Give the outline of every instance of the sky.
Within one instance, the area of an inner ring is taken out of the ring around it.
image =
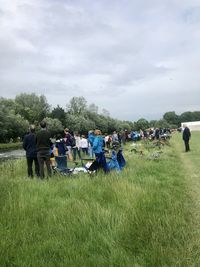
[[[164,112],[175,111],[178,115],[186,111],[200,110],[200,0],[101,0],[97,1],[91,0],[0,0],[0,96],[7,98],[13,98],[17,95],[24,92],[29,93],[44,94],[53,108],[59,105],[65,108],[73,96],[83,96],[87,101],[88,105],[93,103],[99,107],[99,111],[106,108],[112,117],[124,120],[131,120],[135,121],[142,117],[149,120],[162,118]]]

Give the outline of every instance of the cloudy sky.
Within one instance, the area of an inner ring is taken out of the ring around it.
[[[84,96],[89,104],[94,103],[101,109],[107,109],[113,117],[121,119],[136,120],[142,117],[149,119],[159,119],[166,111],[174,111],[179,114],[185,111],[200,110],[200,0],[88,0],[0,0],[0,84],[1,96],[8,98],[13,98],[21,92],[43,94],[47,97],[48,102],[53,106],[59,105],[64,107],[73,96]]]

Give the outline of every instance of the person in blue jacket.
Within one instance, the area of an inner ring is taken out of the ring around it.
[[[93,129],[92,131],[91,129],[88,133],[88,144],[89,142],[88,150],[89,156],[93,158],[94,151],[93,150],[93,145],[94,139],[95,137]]]
[[[94,133],[95,135],[95,137],[93,141],[93,151],[95,154],[96,160],[99,166],[103,168],[104,172],[108,172],[108,169],[104,152],[103,148],[104,144],[104,141],[102,136],[101,135],[101,131],[97,129],[96,129]]]

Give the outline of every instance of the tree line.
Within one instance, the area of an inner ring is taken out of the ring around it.
[[[111,117],[108,111],[104,109],[100,112],[98,107],[94,104],[88,104],[84,97],[73,97],[66,105],[65,109],[58,105],[52,109],[44,95],[39,96],[34,93],[31,94],[23,93],[16,96],[15,99],[0,98],[0,142],[8,142],[11,138],[15,140],[19,137],[23,138],[28,129],[30,124],[34,124],[38,126],[41,120],[45,119],[48,125],[48,129],[51,131],[52,135],[62,131],[66,127],[72,131],[76,131],[85,134],[91,129],[99,128],[104,133],[111,133],[115,130],[118,131],[122,129],[127,129],[128,131],[135,130],[146,129],[150,127],[175,128],[180,127],[181,122],[200,120],[200,111],[188,112],[184,112],[179,116],[173,111],[165,113],[162,119],[149,121],[143,118],[141,118],[135,122],[115,119]]]

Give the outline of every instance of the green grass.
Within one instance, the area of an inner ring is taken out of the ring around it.
[[[198,183],[198,179],[191,176],[185,163],[185,158],[192,163],[198,176],[199,167],[200,145],[198,141],[200,134],[192,134],[191,153],[183,154],[183,143],[180,135],[176,134],[171,141],[171,146],[165,146],[162,151],[161,157],[155,160],[147,160],[147,152],[142,156],[129,151],[131,147],[127,146],[125,151],[127,166],[121,174],[113,173],[106,175],[100,173],[96,176],[90,177],[86,174],[78,175],[70,178],[55,176],[48,180],[42,181],[35,179],[31,180],[26,177],[26,165],[25,160],[17,160],[0,164],[0,266],[38,266],[120,266],[200,266],[199,231],[197,226],[198,216],[198,206],[194,205],[198,197],[192,190],[194,182]]]
[[[20,149],[21,148],[22,150],[22,143],[20,142],[16,142],[18,143],[0,143],[0,151],[6,151],[16,149]]]

